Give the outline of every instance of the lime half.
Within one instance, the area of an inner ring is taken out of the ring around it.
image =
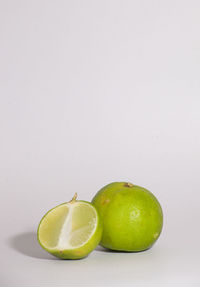
[[[76,193],[72,200],[68,202],[55,207],[46,213],[40,222],[39,225],[37,234],[40,245],[47,251],[53,255],[60,258],[65,259],[78,259],[82,258],[86,256],[97,246],[101,239],[102,233],[102,224],[99,217],[98,213],[96,209],[91,203],[84,201],[76,201],[77,194]]]

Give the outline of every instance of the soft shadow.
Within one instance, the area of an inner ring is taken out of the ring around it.
[[[128,251],[112,250],[107,248],[101,247],[103,246],[98,245],[95,250],[100,252],[113,253],[130,253],[128,254],[133,253],[140,253],[148,251],[150,248],[144,250],[138,251]]]
[[[10,247],[20,253],[30,257],[41,259],[53,260],[57,260],[57,258],[52,256],[43,250],[40,246],[37,240],[37,236],[36,233],[32,232],[27,232],[25,233],[17,234],[14,236],[8,239],[8,243]]]
[[[97,246],[95,250],[100,252],[113,253],[128,253],[130,252],[123,251],[113,250],[105,248],[101,246]]]

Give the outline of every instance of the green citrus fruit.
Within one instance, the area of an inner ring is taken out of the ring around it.
[[[102,234],[102,223],[99,216],[98,212],[94,206],[90,203],[85,201],[76,201],[76,193],[72,200],[68,202],[55,207],[46,213],[42,219],[39,224],[37,235],[38,235],[38,240],[41,246],[47,251],[53,255],[60,258],[65,259],[79,259],[84,257],[88,255],[98,244],[101,238]]]
[[[139,186],[124,182],[114,182],[103,187],[95,196],[92,201],[93,205],[97,208],[103,221],[103,233],[100,245],[113,250],[130,251],[141,251],[150,248],[158,238],[161,232],[163,223],[163,215],[161,207],[155,196],[148,190]]]

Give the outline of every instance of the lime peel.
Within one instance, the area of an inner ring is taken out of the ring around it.
[[[102,231],[102,224],[98,212],[94,206],[90,203],[85,201],[76,201],[77,195],[76,193],[71,201],[67,202],[55,207],[45,214],[40,223],[38,229],[38,240],[40,244],[45,250],[54,255],[60,258],[67,259],[78,259],[82,258],[86,256],[97,246],[101,239]]]
[[[133,184],[129,182],[114,182],[105,186],[100,190],[96,194],[92,201],[93,204],[98,210],[103,222],[103,233],[100,245],[106,248],[114,250],[134,252],[135,251],[142,251],[151,247],[159,237],[162,230],[163,222],[163,214],[161,206],[156,197],[151,192],[144,188]]]

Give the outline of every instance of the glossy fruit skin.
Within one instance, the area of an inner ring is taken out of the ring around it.
[[[163,224],[163,214],[161,206],[155,196],[145,188],[124,182],[114,182],[107,185],[100,190],[95,196],[92,201],[92,203],[97,209],[103,221],[103,233],[100,245],[113,250],[128,251],[132,252],[141,251],[148,249],[153,245],[158,238],[161,232]]]

